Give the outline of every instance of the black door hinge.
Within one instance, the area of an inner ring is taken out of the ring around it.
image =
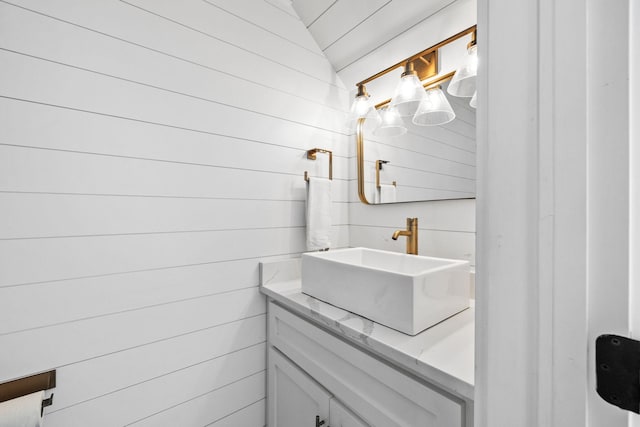
[[[616,335],[601,335],[596,340],[596,391],[606,401],[625,410],[640,413],[640,341]]]

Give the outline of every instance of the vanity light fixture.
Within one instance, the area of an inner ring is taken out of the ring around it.
[[[401,117],[412,117],[412,123],[421,126],[430,126],[448,123],[455,118],[455,114],[448,100],[439,85],[450,80],[447,90],[449,94],[460,97],[472,97],[475,93],[475,84],[477,69],[476,25],[474,25],[414,55],[399,62],[356,84],[358,91],[349,116],[349,130],[357,126],[362,129],[365,119],[375,118],[377,124],[372,132],[377,136],[397,136],[406,133],[407,129],[402,122]],[[464,65],[454,72],[438,76],[438,55],[439,49],[471,33],[471,41],[467,46],[468,57]],[[405,67],[400,81],[396,87],[392,98],[373,106],[366,90],[365,85],[401,67]],[[475,96],[469,104],[475,109]]]
[[[413,124],[421,126],[432,126],[445,124],[451,121],[455,118],[455,114],[450,104],[440,86],[433,86],[427,89],[425,98],[420,104],[412,120]]]
[[[478,61],[477,54],[476,33],[475,29],[472,34],[472,39],[467,46],[468,55],[465,62],[455,73],[447,89],[448,93],[454,96],[461,97],[472,97],[476,90],[476,85],[477,65]]]
[[[404,71],[391,99],[391,107],[395,107],[401,117],[408,117],[413,115],[416,111],[421,102],[425,99],[426,94],[418,77],[418,73],[414,68],[414,62],[407,62]]]
[[[406,133],[407,129],[396,107],[390,105],[380,109],[379,113],[381,118],[380,124],[373,131],[373,135],[381,137],[393,137],[402,135]]]
[[[469,104],[472,108],[476,108],[477,104],[477,91],[475,91],[469,103]]]

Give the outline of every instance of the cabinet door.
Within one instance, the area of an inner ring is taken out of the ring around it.
[[[268,360],[268,426],[273,427],[316,427],[316,415],[326,426],[329,413],[329,402],[331,397],[330,393],[289,360],[273,347],[269,347]]]
[[[378,359],[338,338],[321,328],[271,302],[269,308],[269,342],[304,371],[329,390],[333,396],[361,417],[368,424],[375,427],[459,427],[472,424],[470,415],[465,421],[466,404],[463,400],[446,394],[400,372]]]
[[[334,398],[330,400],[330,418],[329,426],[332,427],[371,427],[370,426],[348,409],[339,401]]]

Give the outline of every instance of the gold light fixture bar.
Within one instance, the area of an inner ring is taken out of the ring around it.
[[[414,71],[420,81],[437,75],[438,69],[438,51],[433,51],[405,63],[405,69],[408,70]]]
[[[429,60],[429,55],[437,52],[438,49],[460,38],[472,33],[475,34],[477,26],[474,25],[416,54],[401,61],[379,72],[356,84],[356,86],[364,85],[400,67],[406,66],[407,63],[413,62],[415,70],[417,70],[420,63]],[[435,75],[434,73],[425,78]],[[419,76],[420,80],[424,80],[424,78],[420,78],[420,74]]]
[[[452,71],[433,80],[424,83],[423,86],[425,89],[429,89],[433,87],[437,86],[443,83],[452,78],[456,71]],[[386,100],[381,102],[375,105],[375,109],[379,109],[390,103],[391,99]]]
[[[477,33],[475,29],[472,33],[472,37],[470,42],[467,45],[467,49],[468,49],[477,44]]]

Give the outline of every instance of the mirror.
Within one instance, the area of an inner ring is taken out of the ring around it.
[[[439,75],[422,82],[427,89],[440,86],[456,117],[446,124],[425,126],[412,123],[412,117],[401,117],[406,130],[405,134],[394,136],[387,135],[380,129],[380,119],[360,118],[356,129],[358,172],[358,191],[361,202],[368,204],[376,204],[475,198],[476,176],[476,117],[475,109],[469,105],[471,97],[458,97],[450,95],[447,90],[455,71],[443,74],[441,66]],[[390,98],[394,88],[400,78],[401,68],[393,73],[378,74],[365,83],[368,91],[380,97]],[[458,34],[445,42],[449,52],[439,49],[440,62],[448,61],[446,70],[457,69],[452,63],[458,64],[465,58],[450,52],[466,52],[465,44],[469,41]],[[387,99],[376,106],[379,113],[383,113]]]

